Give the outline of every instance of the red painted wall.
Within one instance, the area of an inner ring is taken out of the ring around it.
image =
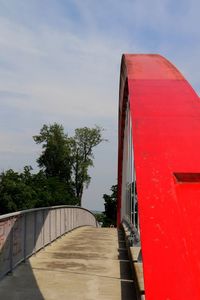
[[[180,73],[171,63],[161,56],[157,55],[124,55],[122,59],[120,81],[119,128],[119,155],[118,178],[119,189],[118,200],[118,225],[121,221],[120,208],[123,203],[121,199],[121,179],[124,117],[123,108],[127,95],[129,95],[133,130],[133,144],[134,150],[141,234],[146,300],[200,300],[200,176],[191,173],[200,173],[200,102],[198,96]],[[181,175],[176,178],[173,173],[187,173],[190,175]]]

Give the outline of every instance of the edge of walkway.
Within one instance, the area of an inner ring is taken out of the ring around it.
[[[145,292],[144,283],[143,268],[143,264],[140,260],[139,262],[139,256],[141,249],[141,247],[139,246],[130,246],[129,238],[130,236],[130,232],[128,227],[123,223],[122,224],[122,228],[124,232],[125,236],[126,246],[128,250],[129,259],[130,261],[133,279],[134,280],[136,284],[137,300],[145,300]]]

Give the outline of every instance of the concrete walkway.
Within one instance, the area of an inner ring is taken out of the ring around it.
[[[135,291],[130,272],[130,264],[128,260],[127,253],[122,235],[113,228],[102,228],[82,227],[69,233],[41,251],[37,255],[30,258],[26,263],[22,263],[14,272],[12,276],[6,276],[0,283],[0,299],[5,300],[101,300],[135,300]]]

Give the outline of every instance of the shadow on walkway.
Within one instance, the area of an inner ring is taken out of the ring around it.
[[[4,277],[4,278],[0,283],[0,299],[5,300],[24,300],[22,299],[31,300],[45,300],[41,292],[36,280],[31,266],[29,262],[28,261],[25,263],[23,263],[18,266],[14,271],[12,275],[8,275]]]

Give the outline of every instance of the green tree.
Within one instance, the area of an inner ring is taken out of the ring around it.
[[[71,158],[69,141],[68,137],[64,132],[63,126],[56,123],[52,125],[43,125],[42,129],[40,130],[40,134],[33,137],[34,141],[38,144],[42,144],[42,148],[43,150],[41,156],[37,160],[39,167],[43,169],[47,177],[58,177],[62,181],[69,182],[71,178],[71,162],[70,158]]]
[[[73,205],[77,204],[77,200],[74,195],[72,188],[70,190],[68,185],[57,177],[47,177],[45,173],[41,170],[36,174],[31,173],[32,168],[27,165],[22,173],[17,173],[11,169],[7,171],[0,174],[0,214],[10,213],[11,212],[38,207],[50,206],[59,205],[66,205],[70,204]]]
[[[113,185],[111,188],[111,193],[110,195],[106,194],[103,195],[105,211],[104,214],[105,216],[103,226],[107,226],[105,227],[112,225],[116,226],[117,212],[117,185]]]
[[[36,203],[37,199],[37,195],[34,189],[28,184],[24,181],[24,173],[23,175],[13,171],[12,169],[6,171],[1,173],[0,178],[0,213],[2,214],[20,210],[28,209],[34,207]]]
[[[93,166],[93,161],[94,157],[93,153],[93,149],[104,140],[102,137],[102,133],[103,129],[98,126],[91,128],[86,127],[82,128],[76,128],[74,137],[68,137],[64,132],[63,126],[56,123],[52,125],[43,125],[39,135],[34,136],[34,141],[38,144],[42,144],[42,153],[37,161],[39,166],[45,173],[48,178],[53,177],[67,183],[71,194],[73,189],[74,195],[78,200],[80,206],[84,188],[87,188],[91,179],[88,173],[89,167]]]
[[[15,211],[37,207],[48,206],[63,204],[80,205],[84,187],[87,187],[90,181],[90,177],[88,174],[88,168],[93,165],[93,148],[103,141],[101,128],[97,126],[94,128],[89,128],[85,127],[76,129],[74,137],[68,137],[64,132],[63,126],[56,123],[52,125],[44,125],[40,131],[39,135],[33,137],[36,143],[42,145],[42,152],[37,161],[40,168],[39,173],[33,174],[31,166],[25,166],[22,173],[18,173],[11,169],[0,174],[0,214],[3,214]]]
[[[106,222],[105,215],[103,212],[101,213],[95,213],[95,216],[98,223],[102,226],[104,226]]]
[[[88,173],[88,169],[93,166],[93,160],[94,158],[93,149],[103,141],[106,141],[102,136],[103,129],[98,126],[93,127],[95,128],[90,128],[86,127],[82,128],[76,128],[74,137],[70,138],[71,151],[72,155],[72,172],[73,170],[72,176],[73,186],[74,184],[75,195],[78,199],[79,204],[81,207],[81,202],[84,188],[87,188],[89,184],[91,179]]]

